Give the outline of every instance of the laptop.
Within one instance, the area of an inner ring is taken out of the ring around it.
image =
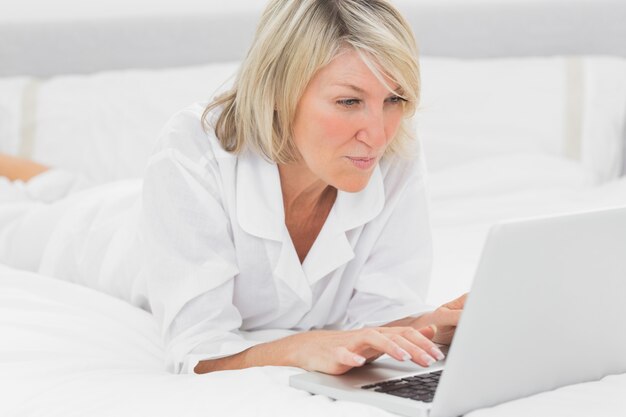
[[[571,384],[601,379],[604,375],[626,373],[626,334],[623,330],[626,318],[626,207],[501,223],[493,226],[488,235],[464,311],[445,361],[426,369],[414,363],[400,362],[388,357],[339,376],[310,372],[290,377],[290,386],[338,399],[366,403],[406,416],[454,417],[478,409]]]

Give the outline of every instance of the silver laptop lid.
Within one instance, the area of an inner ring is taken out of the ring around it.
[[[626,372],[626,301],[626,207],[556,217],[504,223],[492,228],[484,248],[471,293],[449,354],[446,367],[433,402],[431,417],[447,417],[461,415],[471,410],[492,405],[570,384],[599,379],[605,375]]]

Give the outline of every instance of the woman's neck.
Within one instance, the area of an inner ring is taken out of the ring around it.
[[[303,167],[299,164],[282,164],[278,166],[285,213],[286,218],[295,213],[315,213],[320,206],[327,206],[329,199],[332,199],[331,207],[336,196],[336,189],[317,178],[305,167]]]
[[[304,171],[300,168],[293,166],[279,165],[279,169],[284,207],[285,223],[300,262],[303,263],[308,253],[324,225],[337,196],[337,189],[316,178],[312,175],[305,175],[308,169]]]

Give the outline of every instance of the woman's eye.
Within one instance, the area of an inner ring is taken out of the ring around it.
[[[343,100],[338,100],[337,103],[345,107],[354,107],[360,103],[362,101],[358,99],[341,99]]]
[[[393,96],[391,97],[387,98],[388,102],[395,104],[400,103],[408,101],[407,100],[399,96]]]

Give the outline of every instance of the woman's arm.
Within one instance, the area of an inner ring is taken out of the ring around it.
[[[304,332],[271,342],[254,346],[238,354],[218,359],[200,361],[194,369],[195,373],[201,374],[215,371],[241,369],[257,366],[293,366],[312,371],[316,371],[332,374],[342,374],[355,367],[359,367],[385,353],[400,361],[411,360],[423,366],[429,366],[445,357],[431,340],[435,334],[433,326],[417,330],[412,327],[381,327],[346,331],[336,331],[320,330]]]
[[[0,154],[0,176],[6,177],[12,181],[20,180],[25,182],[49,169],[48,167],[29,160],[18,158],[3,154]]]

